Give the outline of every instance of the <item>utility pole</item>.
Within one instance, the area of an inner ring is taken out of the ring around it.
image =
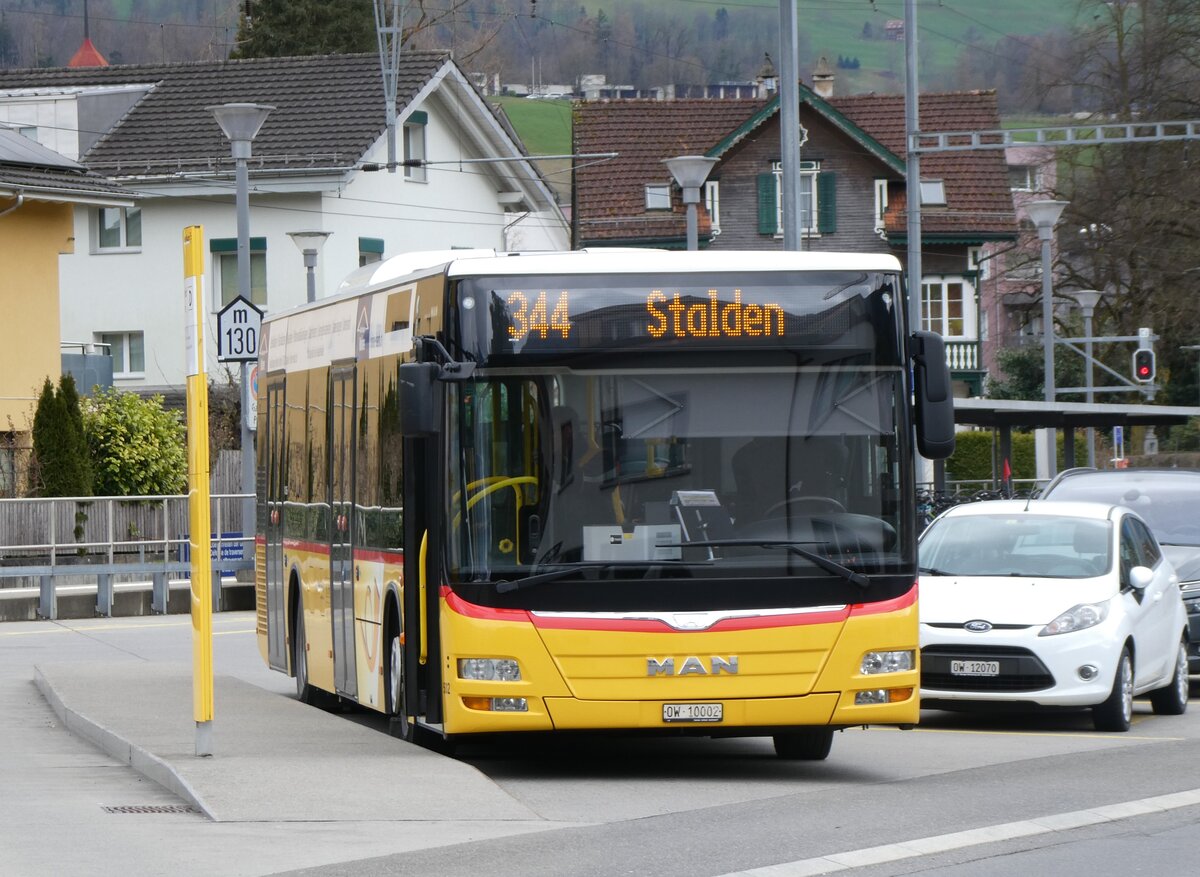
[[[800,140],[796,0],[780,0],[780,78],[779,85],[781,156],[782,174],[781,185],[783,248],[789,251],[801,251],[803,233],[800,206]]]
[[[387,161],[388,173],[395,173],[397,165],[396,133],[398,76],[399,58],[403,34],[403,9],[400,0],[373,0],[377,39],[382,71],[385,102],[385,116],[388,156]]]
[[[919,132],[919,93],[917,63],[917,39],[916,0],[905,0],[905,46],[906,68],[905,93],[906,150],[907,256],[908,318],[910,332],[921,329],[921,307],[922,285],[920,189],[920,152],[912,147]]]

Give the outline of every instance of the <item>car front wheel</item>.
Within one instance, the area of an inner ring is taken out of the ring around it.
[[[1185,639],[1179,645],[1174,674],[1170,682],[1166,687],[1150,692],[1150,699],[1154,713],[1161,715],[1182,715],[1187,709],[1190,687],[1188,668],[1187,643]]]
[[[1112,688],[1106,700],[1093,707],[1093,721],[1095,729],[1099,731],[1118,732],[1128,731],[1131,725],[1133,698],[1133,664],[1129,651],[1126,646],[1121,652],[1117,665]]]

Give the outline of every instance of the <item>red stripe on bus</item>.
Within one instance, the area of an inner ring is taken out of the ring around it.
[[[467,617],[490,620],[512,622],[516,621],[525,622],[530,621],[529,614],[526,610],[497,608],[480,606],[466,601],[446,586],[441,586],[440,595],[446,602],[448,608],[456,613]]]
[[[404,551],[388,551],[372,549],[363,549],[354,551],[354,558],[369,562],[392,563],[402,563],[404,558]]]
[[[385,551],[374,549],[356,549],[353,553],[353,559],[371,562],[394,563],[402,563],[404,556],[403,551]],[[286,538],[282,540],[282,544],[285,549],[298,550],[325,555],[329,554],[330,546],[326,543],[318,543],[301,540]]]
[[[906,594],[891,600],[877,602],[854,604],[850,606],[850,615],[856,616],[894,612],[906,609],[916,604],[918,591],[917,582]]]

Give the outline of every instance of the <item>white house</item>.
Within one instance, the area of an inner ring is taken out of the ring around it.
[[[111,344],[115,385],[144,392],[177,389],[184,384],[183,229],[196,224],[204,228],[208,374],[219,380],[224,368],[216,361],[216,311],[237,295],[235,182],[232,152],[209,107],[242,101],[274,107],[252,144],[249,166],[252,299],[268,312],[291,308],[307,300],[306,265],[288,232],[316,229],[331,233],[316,262],[317,296],[332,293],[347,274],[367,262],[407,251],[463,247],[514,250],[566,249],[570,230],[550,188],[528,160],[517,136],[447,55],[415,52],[402,55],[397,84],[396,167],[390,170],[380,61],[376,55],[338,55],[175,64],[0,71],[0,120],[142,196],[132,208],[76,207],[74,252],[61,256],[61,341]]]

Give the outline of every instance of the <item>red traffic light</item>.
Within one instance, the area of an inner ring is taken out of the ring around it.
[[[1154,351],[1149,349],[1139,349],[1134,352],[1133,359],[1133,375],[1136,381],[1147,383],[1154,381],[1156,368]]]

